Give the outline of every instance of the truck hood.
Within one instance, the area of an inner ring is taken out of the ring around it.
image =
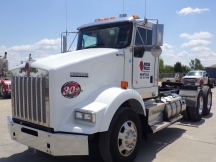
[[[120,87],[122,81],[124,77],[124,53],[123,49],[94,48],[90,49],[82,50],[60,54],[40,59],[29,63],[32,70],[30,73],[30,76],[37,77],[41,75],[46,77],[47,81],[45,86],[50,88],[43,92],[47,96],[46,99],[48,100],[47,107],[49,107],[49,110],[47,114],[47,118],[49,117],[50,124],[48,125],[56,131],[62,131],[66,132],[69,130],[73,131],[73,128],[77,126],[77,122],[74,118],[74,110],[77,108],[81,108],[92,103],[96,100],[97,96],[105,90],[111,87]],[[16,68],[12,72],[12,76],[24,76],[26,72],[21,69],[26,65],[26,68],[30,68],[25,64],[22,64]],[[35,92],[34,87],[28,90]],[[35,82],[40,83],[37,79]],[[33,79],[31,85],[33,86]],[[18,84],[20,82],[15,82]],[[70,89],[66,89],[69,87]],[[24,89],[26,92],[28,91]]]
[[[181,79],[190,78],[202,78],[202,76],[185,76]]]
[[[101,56],[113,53],[118,53],[119,51],[118,49],[100,48],[90,48],[92,49],[88,49],[76,51],[65,53],[49,56],[44,58],[36,59],[37,60],[31,63],[31,67],[33,67],[43,69],[48,71],[52,69],[54,70],[57,69],[61,68],[66,67],[69,65],[83,61],[96,58],[100,56]],[[20,66],[24,67],[24,65],[22,65]]]

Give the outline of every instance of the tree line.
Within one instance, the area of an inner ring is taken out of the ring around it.
[[[190,61],[189,64],[189,66],[185,65],[182,65],[181,62],[176,62],[173,66],[169,65],[164,65],[164,62],[162,58],[160,58],[159,63],[159,72],[162,73],[187,73],[191,70],[200,70],[204,69],[203,65],[202,65],[200,60],[196,58],[195,59]]]

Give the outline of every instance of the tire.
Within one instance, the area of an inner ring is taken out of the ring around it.
[[[191,108],[187,107],[186,107],[185,111],[182,112],[183,118],[185,120],[190,120],[191,119],[190,114],[190,110],[189,109]]]
[[[166,83],[162,83],[162,88],[165,88],[166,87]]]
[[[211,85],[210,83],[210,88],[214,88],[214,81]]]
[[[135,158],[139,150],[140,144],[141,143],[142,131],[141,125],[139,117],[134,110],[131,109],[126,107],[120,107],[120,108],[116,113],[113,118],[108,130],[109,131],[100,133],[99,141],[99,145],[100,151],[102,157],[105,162],[132,162]]]
[[[204,104],[203,115],[208,115],[210,112],[212,104],[212,94],[211,90],[208,86],[204,86],[206,87],[203,87],[204,100]]]
[[[0,84],[0,95],[3,99],[7,97],[7,93],[4,88],[4,85],[2,84]]]
[[[200,90],[197,98],[197,106],[195,107],[190,107],[190,114],[191,120],[196,121],[200,121],[203,115],[204,103],[204,95],[202,90]]]

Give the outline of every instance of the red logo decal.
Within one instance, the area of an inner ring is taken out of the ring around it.
[[[143,61],[140,61],[140,66],[139,64],[140,70],[141,72],[143,69]]]
[[[62,86],[61,91],[62,95],[67,98],[74,98],[78,96],[82,90],[81,91],[81,86],[77,83],[73,81],[71,81],[66,83]]]

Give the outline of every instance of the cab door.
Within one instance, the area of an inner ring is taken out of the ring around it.
[[[133,87],[137,89],[142,88],[150,88],[154,86],[156,64],[156,59],[151,53],[152,37],[152,30],[150,29],[145,28],[141,26],[139,26],[136,28],[136,32],[134,44],[135,46],[133,52]]]

